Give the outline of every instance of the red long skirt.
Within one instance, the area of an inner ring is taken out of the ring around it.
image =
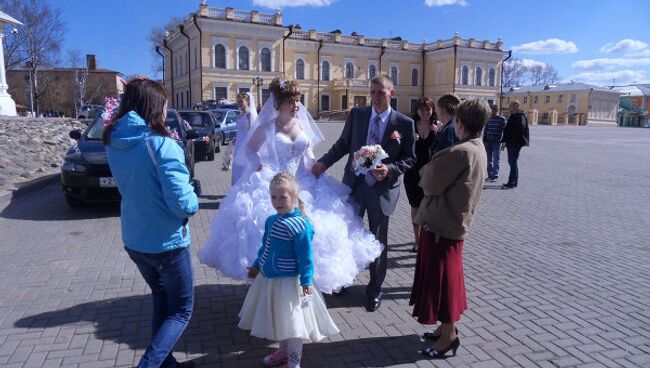
[[[444,323],[451,323],[460,320],[461,315],[467,308],[466,294],[463,269],[462,256],[463,240],[453,240],[440,237],[436,243],[435,234],[421,230],[415,270],[414,281],[411,293],[410,305],[414,306],[412,315],[417,319],[419,323],[431,325],[440,321]]]

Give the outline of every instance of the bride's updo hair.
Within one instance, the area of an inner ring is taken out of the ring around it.
[[[244,100],[248,103],[250,103],[250,98],[248,94],[248,93],[242,91],[238,93],[237,98],[238,102],[240,100]]]
[[[284,77],[280,77],[273,79],[269,86],[269,89],[273,94],[275,98],[276,110],[282,103],[290,101],[294,101],[296,97],[300,97],[302,94],[298,85],[295,81],[283,78]]]

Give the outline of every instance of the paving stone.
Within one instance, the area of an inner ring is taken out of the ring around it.
[[[428,344],[418,337],[433,327],[417,324],[408,305],[416,255],[409,252],[413,236],[407,199],[403,192],[389,228],[389,268],[385,284],[386,298],[379,312],[367,313],[363,308],[368,272],[363,272],[346,294],[325,299],[342,334],[305,346],[303,367],[603,367],[650,367],[650,286],[647,282],[647,261],[650,256],[650,211],[648,148],[650,144],[650,129],[531,126],[532,146],[521,151],[519,188],[501,191],[496,184],[486,184],[480,208],[464,248],[464,263],[469,307],[458,325],[462,344],[457,356],[444,361],[429,361],[416,353]],[[0,249],[0,294],[0,367],[131,367],[137,364],[149,341],[151,300],[148,287],[122,248],[118,206],[101,204],[73,210],[67,207],[56,183],[18,198],[0,200],[0,227],[2,242]],[[196,171],[204,190],[199,213],[190,220],[196,290],[194,318],[174,351],[179,361],[190,359],[202,367],[257,367],[262,357],[277,346],[237,329],[237,317],[247,286],[219,276],[199,263],[195,255],[209,235],[211,220],[228,189],[231,174],[220,171],[221,153],[211,162],[198,163]],[[335,141],[343,124],[325,123],[320,125],[328,142]],[[343,160],[327,171],[338,178],[342,177]],[[507,177],[508,165],[503,154],[501,178]],[[316,147],[317,157],[329,147],[321,146]]]

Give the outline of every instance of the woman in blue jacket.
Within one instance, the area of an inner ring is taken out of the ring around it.
[[[185,164],[183,149],[170,137],[165,125],[167,106],[167,95],[159,83],[143,78],[135,78],[127,84],[119,107],[104,131],[103,139],[106,146],[108,161],[122,198],[121,205],[121,217],[122,237],[126,250],[153,292],[152,340],[137,367],[191,367],[193,362],[178,363],[172,355],[172,349],[190,321],[193,307],[193,274],[189,249],[190,239],[188,218],[198,211],[198,199],[190,183],[189,172]]]

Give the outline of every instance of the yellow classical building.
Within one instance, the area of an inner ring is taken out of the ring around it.
[[[505,94],[504,107],[507,107],[512,100],[519,100],[521,110],[527,111],[530,124],[569,125],[617,125],[617,115],[621,93],[609,89],[581,83],[567,83],[554,85],[515,87],[509,89]]]
[[[444,93],[454,92],[462,98],[480,97],[491,103],[495,102],[499,93],[503,46],[502,42],[479,41],[472,38],[463,39],[457,34],[451,39],[425,43],[414,43],[397,38],[391,39],[370,38],[359,34],[345,35],[338,31],[324,33],[293,26],[283,26],[281,13],[266,14],[255,11],[215,8],[202,4],[199,9],[165,37],[159,52],[164,58],[164,82],[176,108],[187,108],[202,100],[234,99],[239,91],[252,89],[262,103],[269,97],[268,82],[282,74],[299,81],[303,92],[303,103],[312,115],[316,116],[369,104],[369,80],[380,73],[390,76],[396,84],[397,96],[392,102],[395,109],[410,114],[414,102],[423,95],[436,99]]]

